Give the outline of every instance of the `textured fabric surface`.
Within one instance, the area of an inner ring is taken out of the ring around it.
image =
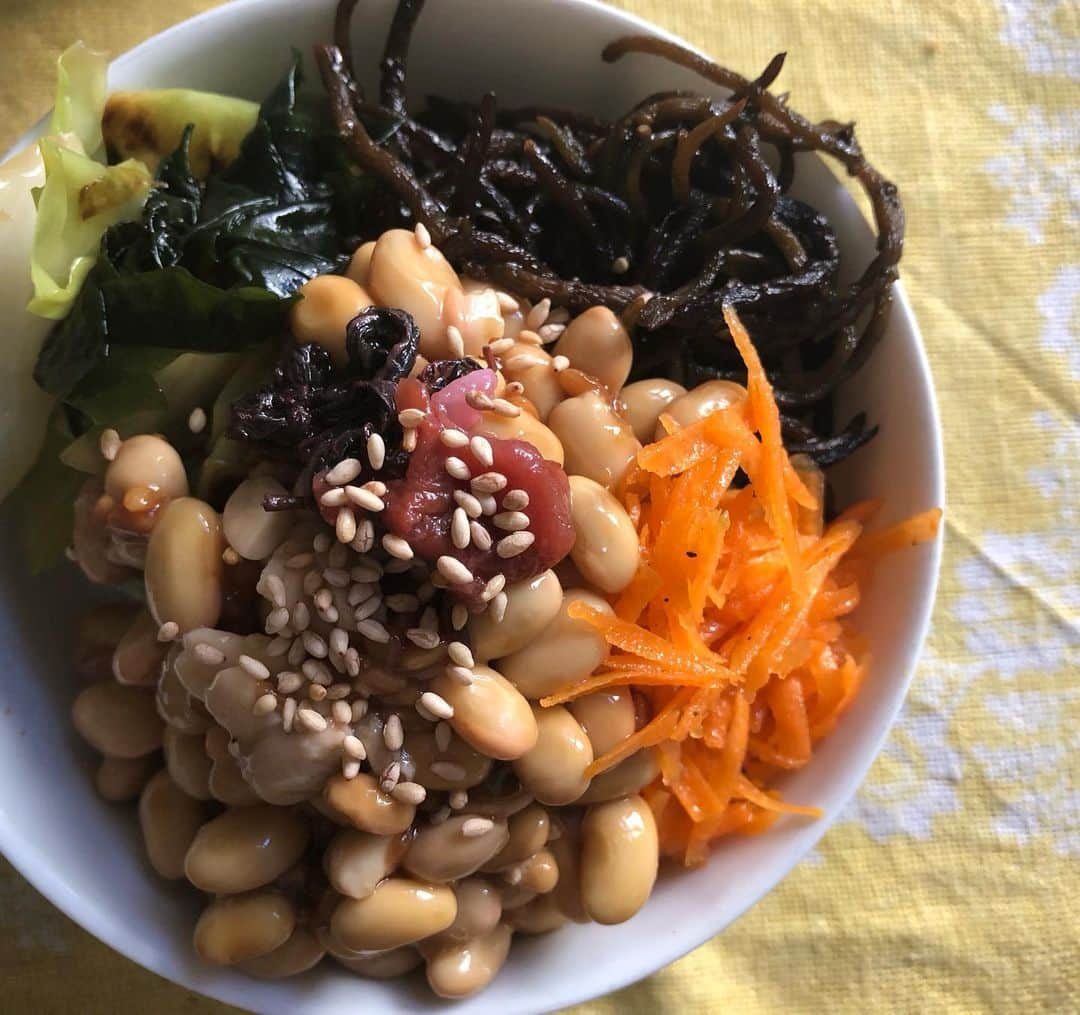
[[[1080,994],[1080,678],[1080,244],[1080,8],[1074,0],[814,0],[620,0],[622,5],[686,37],[728,64],[753,73],[778,49],[791,54],[780,84],[807,115],[857,120],[865,150],[901,186],[910,223],[903,273],[927,342],[944,419],[949,475],[947,550],[933,633],[906,708],[858,798],[815,851],[782,885],[723,935],[639,985],[579,1009],[592,1015],[632,1012],[1059,1012],[1076,1011]],[[6,1011],[208,1013],[226,1009],[159,980],[101,945],[61,916],[6,866],[0,873],[0,1006]],[[0,0],[0,151],[49,106],[55,53],[77,37],[115,54],[174,22],[215,5],[213,0]]]

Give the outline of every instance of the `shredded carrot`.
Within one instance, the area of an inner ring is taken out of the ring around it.
[[[642,793],[656,817],[662,853],[692,864],[703,862],[713,842],[726,835],[759,834],[783,815],[818,816],[816,808],[786,803],[773,783],[779,774],[811,762],[814,744],[831,731],[858,694],[869,668],[868,647],[851,620],[876,562],[886,554],[936,537],[942,513],[937,508],[876,532],[865,531],[883,506],[877,501],[859,501],[826,525],[823,476],[805,455],[792,462],[782,445],[779,411],[760,359],[733,308],[724,317],[748,372],[747,399],[682,428],[669,416],[660,417],[662,438],[642,449],[617,492],[638,532],[642,563],[630,584],[612,601],[613,613],[574,603],[569,615],[600,632],[612,650],[596,673],[540,700],[547,707],[605,688],[630,686],[651,717],[640,729],[588,766],[590,779],[643,749],[653,750],[660,774]]]

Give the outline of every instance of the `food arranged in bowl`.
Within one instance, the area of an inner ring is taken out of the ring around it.
[[[44,185],[35,206],[32,312],[55,320],[36,359],[35,382],[55,399],[38,461],[15,494],[25,511],[71,507],[65,524],[33,528],[32,563],[45,565],[57,546],[92,580],[132,595],[92,609],[80,629],[75,728],[102,756],[94,784],[107,801],[134,801],[152,868],[206,895],[193,943],[202,959],[270,979],[303,974],[327,957],[361,977],[394,978],[421,966],[437,995],[460,998],[486,987],[505,961],[514,934],[548,933],[571,921],[624,922],[646,905],[662,858],[697,865],[721,837],[762,832],[781,816],[816,813],[780,799],[777,777],[811,762],[814,743],[835,728],[870,670],[870,649],[851,616],[881,554],[934,537],[939,511],[868,532],[879,504],[833,505],[826,469],[875,436],[866,416],[834,426],[832,395],[869,357],[886,321],[904,227],[895,189],[866,162],[848,126],[809,123],[768,91],[782,61],[751,82],[659,40],[624,38],[604,53],[652,52],[694,69],[733,93],[723,101],[682,91],[650,96],[616,122],[543,106],[501,111],[490,94],[474,106],[436,98],[415,118],[404,104],[408,39],[423,4],[400,2],[388,37],[377,101],[358,88],[348,39],[354,2],[341,2],[332,44],[315,51],[326,98],[304,99],[296,65],[262,105],[182,90],[104,95],[104,65],[81,48],[64,55],[57,111],[41,150]],[[834,156],[870,195],[879,229],[878,256],[852,284],[840,282],[838,243],[825,217],[789,195],[798,151]]]

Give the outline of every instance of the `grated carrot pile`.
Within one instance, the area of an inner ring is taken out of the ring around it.
[[[817,816],[816,809],[785,803],[771,786],[779,773],[806,765],[816,741],[830,732],[857,695],[870,665],[866,646],[849,620],[875,562],[886,552],[934,538],[942,514],[937,508],[875,533],[863,533],[881,504],[863,501],[824,525],[822,477],[812,463],[790,459],[782,445],[779,413],[770,385],[752,343],[732,308],[724,314],[748,372],[747,399],[680,430],[670,417],[660,420],[669,435],[643,449],[622,485],[621,497],[639,533],[642,557],[636,577],[613,602],[614,617],[578,602],[570,613],[601,631],[613,651],[595,674],[541,701],[546,706],[607,687],[630,686],[649,704],[651,719],[627,740],[594,761],[587,774],[597,775],[642,749],[653,750],[660,776],[642,792],[657,817],[662,852],[690,865],[704,861],[711,843],[724,835],[762,832],[783,813]],[[749,482],[739,488],[733,483],[740,470]]]

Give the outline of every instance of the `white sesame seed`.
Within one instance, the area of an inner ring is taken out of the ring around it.
[[[343,748],[346,754],[355,759],[361,761],[366,759],[367,753],[363,743],[358,737],[353,734],[347,734],[343,741]],[[350,714],[352,710],[350,706]]]
[[[483,602],[489,602],[505,588],[506,582],[506,576],[500,573],[495,575],[486,583],[481,595]]]
[[[445,753],[449,747],[453,736],[453,731],[449,724],[444,721],[440,721],[436,726],[434,732],[434,737],[437,750],[441,753]]]
[[[440,778],[449,781],[458,781],[466,777],[466,769],[461,765],[457,763],[448,761],[435,761],[429,766],[432,773]]]
[[[335,700],[331,709],[331,714],[334,721],[340,724],[348,724],[351,720],[351,710],[349,704],[344,700]]]
[[[511,350],[514,346],[515,342],[513,338],[501,338],[488,343],[488,347],[494,355],[500,356]]]
[[[562,324],[548,323],[538,329],[538,334],[544,344],[548,344],[558,339],[565,330],[566,326]]]
[[[437,633],[427,629],[426,628],[409,628],[406,633],[407,639],[419,648],[427,650],[434,649],[441,643],[441,639]]]
[[[357,526],[356,517],[353,511],[348,508],[343,507],[338,512],[335,523],[335,533],[340,543],[345,544],[351,543],[355,537],[357,532]]]
[[[439,436],[442,444],[451,448],[461,448],[469,445],[469,439],[467,434],[459,429],[451,428],[446,428],[441,431]]]
[[[465,346],[464,339],[460,330],[455,325],[449,325],[446,330],[447,342],[448,350],[452,358],[462,358],[465,354]]]
[[[502,501],[502,507],[506,510],[522,510],[528,506],[530,502],[529,494],[524,489],[511,489],[505,496]]]
[[[305,602],[301,601],[294,606],[291,616],[291,624],[296,632],[300,633],[307,629],[310,624],[310,610]]]
[[[407,430],[417,428],[427,415],[423,410],[416,408],[409,408],[398,413],[398,420],[401,426]]]
[[[471,539],[475,546],[482,551],[486,551],[490,549],[493,543],[493,539],[489,531],[477,521],[473,521],[469,523]]]
[[[350,703],[353,722],[358,722],[366,716],[368,709],[368,702],[363,699],[358,699]]]
[[[300,665],[306,656],[306,652],[301,639],[295,639],[290,647],[287,657],[288,662],[294,666]]]
[[[313,701],[318,702],[322,701],[327,695],[327,688],[320,684],[316,685],[313,685],[308,688],[308,694]]]
[[[359,561],[349,570],[350,577],[353,582],[366,583],[376,583],[383,576],[384,568],[378,561],[368,559]]]
[[[357,535],[349,545],[355,551],[362,554],[369,552],[373,548],[375,532],[372,520],[365,518],[357,520]]]
[[[469,838],[478,837],[487,833],[494,827],[494,822],[487,818],[473,817],[467,819],[462,823],[461,830],[461,834],[465,837]]]
[[[509,315],[517,312],[520,308],[519,302],[507,293],[500,291],[496,291],[496,298],[501,312],[505,315]]]
[[[345,494],[351,502],[367,511],[376,513],[384,510],[385,504],[381,498],[369,489],[349,485],[345,487]]]
[[[252,709],[252,713],[256,716],[264,716],[276,710],[277,704],[277,697],[272,693],[267,693],[260,696],[254,703]]]
[[[365,619],[357,623],[357,630],[359,634],[367,640],[382,644],[389,642],[390,635],[386,628],[380,623],[372,619]]]
[[[283,694],[292,694],[299,690],[303,685],[304,681],[300,674],[290,671],[285,671],[277,675],[276,682],[278,691]]]
[[[380,782],[380,788],[383,793],[387,794],[391,794],[399,781],[401,769],[400,763],[395,761],[389,764],[383,772]]]
[[[422,250],[429,248],[432,244],[432,240],[429,229],[423,223],[419,222],[415,225],[414,232],[417,243]]]
[[[337,626],[331,630],[328,640],[330,650],[338,654],[343,654],[349,648],[349,640],[347,632]]]
[[[158,628],[157,639],[160,642],[170,642],[176,639],[179,634],[179,625],[173,621],[166,621]]]
[[[472,668],[475,664],[475,660],[473,654],[468,645],[459,641],[454,641],[449,643],[447,648],[449,657],[454,663],[465,667]]]
[[[321,588],[314,594],[313,601],[317,609],[322,610],[328,609],[333,603],[333,597],[331,591],[327,588]]]
[[[500,540],[496,545],[496,554],[503,559],[507,559],[515,557],[526,551],[536,541],[533,533],[525,531],[516,531]]]
[[[455,603],[451,610],[451,623],[454,630],[458,631],[463,629],[468,622],[469,614],[467,607],[460,603]]]
[[[313,570],[305,574],[302,584],[303,590],[306,595],[314,595],[323,586],[321,571]]]
[[[442,555],[436,561],[437,570],[449,581],[455,584],[466,584],[473,581],[474,577],[471,571],[460,561],[448,555]]]
[[[514,886],[519,885],[523,878],[523,873],[519,866],[514,866],[505,871],[503,874],[504,879],[509,885]]]
[[[388,533],[383,535],[381,542],[384,550],[393,557],[398,559],[407,561],[413,559],[414,553],[407,541],[398,536]]]
[[[418,805],[426,799],[427,791],[422,785],[414,782],[399,782],[394,788],[391,795],[397,800],[406,803],[414,805]]]
[[[355,778],[359,775],[361,768],[360,762],[356,760],[342,757],[342,775],[347,780],[351,780]]]
[[[268,655],[275,658],[283,656],[289,651],[292,643],[292,638],[285,636],[278,636],[268,645],[266,650]]]
[[[309,630],[302,633],[301,637],[305,650],[313,657],[317,659],[324,659],[328,654],[328,647],[325,640],[313,631]]]
[[[492,600],[490,606],[490,612],[495,623],[501,623],[504,618],[508,603],[508,598],[506,592],[499,592]]]
[[[206,412],[200,407],[196,407],[189,415],[187,423],[189,431],[194,434],[201,434],[205,429],[208,421]]]
[[[385,442],[381,435],[377,433],[373,433],[368,439],[366,445],[367,456],[371,467],[375,472],[382,468],[385,461]]]
[[[339,487],[335,487],[326,491],[320,496],[319,501],[321,506],[329,508],[340,507],[344,505],[346,501],[346,495],[343,489]]]
[[[528,328],[523,328],[516,337],[518,342],[539,347],[543,345],[542,339],[536,331]]]
[[[419,701],[431,714],[441,719],[449,719],[453,717],[454,713],[453,707],[442,697],[434,692],[428,691],[422,694]]]
[[[479,518],[482,513],[482,506],[479,500],[472,494],[464,490],[456,489],[453,493],[454,500],[464,511],[469,518]]]
[[[360,662],[358,650],[354,647],[350,647],[345,654],[344,660],[346,673],[351,677],[355,677],[359,675],[360,671]]]
[[[518,381],[512,381],[507,383],[505,390],[506,395],[520,395],[524,394],[524,385]]]
[[[313,709],[307,708],[299,708],[296,714],[296,720],[303,727],[312,732],[321,732],[326,729],[328,724],[325,718],[318,712]]]
[[[534,330],[538,328],[544,324],[550,314],[552,305],[550,298],[544,298],[534,305],[529,312],[525,320],[525,327]]]
[[[419,626],[424,629],[430,631],[438,631],[439,622],[438,617],[434,609],[427,607],[421,616]]]
[[[337,703],[341,700],[347,698],[351,693],[351,689],[349,684],[344,682],[338,682],[331,685],[327,690],[327,695],[328,699]]]
[[[467,791],[463,790],[456,790],[449,794],[448,799],[448,803],[452,810],[460,811],[467,806],[469,799]]]
[[[340,569],[344,567],[349,560],[350,554],[348,546],[335,542],[333,542],[329,550],[327,556],[327,563],[331,568]]]
[[[504,370],[513,372],[522,371],[540,364],[534,356],[525,354],[518,354],[505,360],[502,365]]]
[[[518,511],[505,511],[495,515],[492,520],[494,525],[501,530],[509,532],[516,532],[524,530],[528,528],[530,524],[530,520],[528,516],[522,512]]]
[[[472,479],[470,484],[473,495],[484,495],[496,493],[504,489],[508,484],[507,477],[499,472],[490,471],[482,474]]]
[[[382,605],[382,598],[381,594],[377,594],[370,597],[359,605],[354,611],[354,620],[358,623],[372,617],[378,612]]]
[[[301,667],[301,670],[305,677],[313,683],[322,686],[328,686],[332,683],[333,678],[325,663],[318,659],[310,658],[304,661]]]
[[[266,590],[268,597],[275,607],[287,606],[286,588],[281,577],[275,574],[271,574],[266,576],[265,580]]]
[[[389,751],[397,751],[402,748],[404,740],[404,734],[400,716],[393,712],[387,719],[382,731],[384,743]]]
[[[628,258],[624,256],[620,256],[612,260],[611,269],[614,274],[625,274],[629,269],[630,264]]]
[[[102,456],[108,461],[114,461],[123,442],[116,429],[108,428],[102,431],[99,440],[99,446]]]
[[[241,654],[238,661],[239,664],[248,674],[256,679],[267,679],[270,675],[270,671],[264,663],[247,655]]]
[[[485,411],[492,408],[492,399],[485,393],[477,389],[473,389],[466,392],[465,398],[466,402],[470,407],[479,411]]]
[[[343,589],[348,587],[351,583],[351,579],[350,572],[342,568],[325,568],[322,575],[327,584],[334,588]],[[332,597],[330,601],[325,607],[318,603],[323,609],[328,609],[333,603]]]
[[[333,544],[329,535],[325,532],[319,532],[313,537],[312,545],[315,552],[320,553],[328,552]]]
[[[515,418],[521,415],[520,407],[502,398],[497,398],[492,400],[492,411],[499,415],[509,418]]]
[[[289,733],[292,729],[294,719],[298,708],[296,699],[291,697],[285,699],[283,706],[283,711],[282,716],[284,732]]]
[[[454,680],[464,686],[470,686],[473,682],[473,675],[471,669],[460,665],[451,665],[446,667],[445,673]]]
[[[205,641],[201,641],[190,650],[194,653],[194,657],[205,666],[219,666],[225,662],[225,653],[211,645],[207,645]]]
[[[494,459],[492,446],[489,440],[482,436],[478,435],[473,437],[470,442],[470,448],[473,454],[484,468],[490,468],[494,463]]]
[[[570,367],[570,360],[565,355],[556,355],[551,362],[551,367],[555,373],[559,373]]]
[[[388,609],[395,613],[405,614],[413,612],[419,608],[419,600],[414,594],[408,593],[394,593],[384,597],[384,601]]]
[[[451,525],[451,540],[455,548],[464,549],[470,545],[470,522],[468,516],[462,507],[458,507],[453,510]]]
[[[463,460],[454,456],[450,456],[445,459],[444,465],[445,471],[453,478],[464,481],[468,481],[471,476],[471,471]]]
[[[394,559],[387,562],[384,566],[384,570],[386,574],[404,574],[410,572],[414,566],[409,560],[403,559]]]
[[[361,488],[379,497],[384,497],[388,491],[388,487],[383,481],[373,480],[364,483]]]
[[[264,626],[265,630],[268,635],[275,635],[286,627],[290,622],[290,612],[286,607],[282,606],[274,609],[268,614]]]
[[[288,558],[285,563],[286,568],[293,570],[302,570],[311,566],[314,562],[314,554],[310,552],[304,552],[294,555]]]
[[[405,429],[402,439],[402,448],[407,453],[412,453],[416,448],[418,440],[417,433],[417,429]]]
[[[339,462],[325,474],[324,478],[326,482],[334,486],[342,486],[353,481],[362,471],[362,464],[357,458],[346,458]]]

